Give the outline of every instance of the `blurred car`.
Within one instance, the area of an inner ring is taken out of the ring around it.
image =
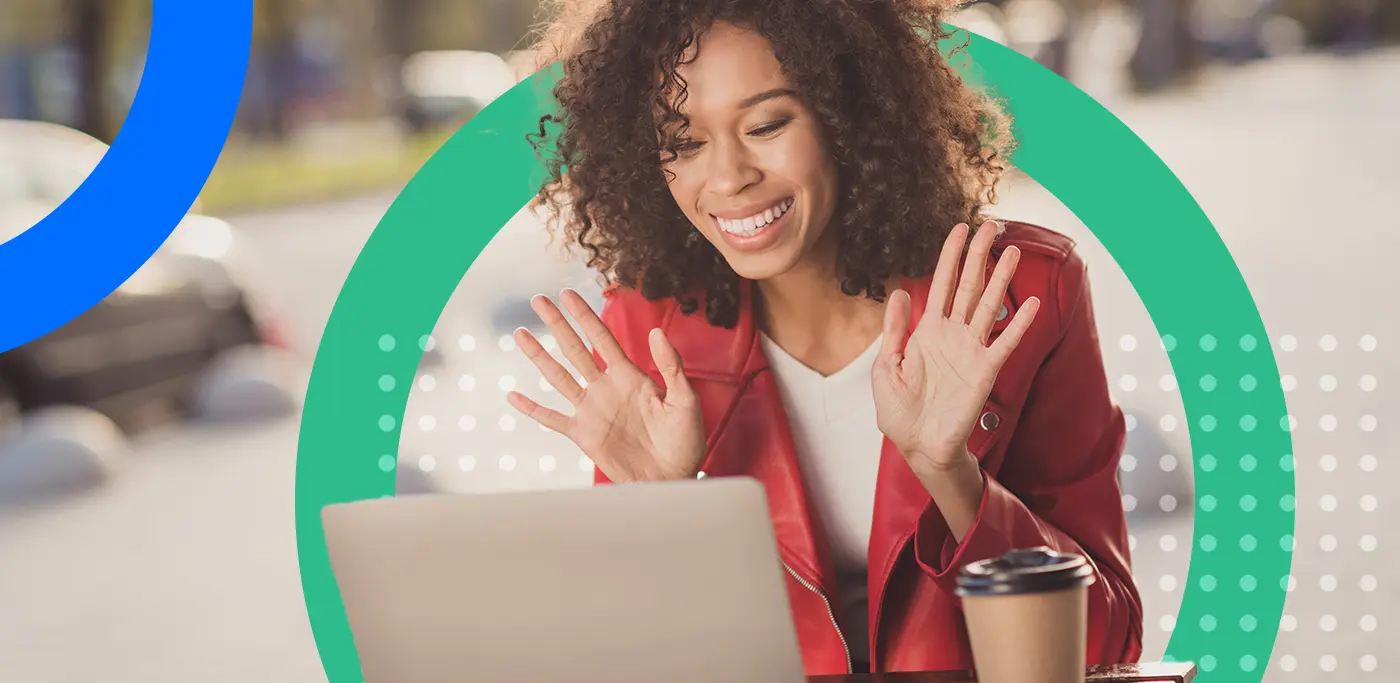
[[[23,415],[49,407],[74,406],[97,411],[128,431],[195,405],[196,393],[217,360],[236,348],[286,348],[276,322],[252,282],[255,263],[235,228],[223,220],[190,212],[151,259],[115,291],[91,309],[43,337],[0,354],[0,422],[17,423]],[[34,226],[66,199],[91,173],[106,152],[106,144],[77,131],[54,124],[0,119],[0,244]],[[125,217],[113,216],[110,228],[119,230]]]
[[[519,65],[513,66],[500,56],[493,53],[467,50],[420,51],[408,57],[402,65],[402,80],[406,123],[413,131],[441,127],[454,128],[463,124],[516,84]]]

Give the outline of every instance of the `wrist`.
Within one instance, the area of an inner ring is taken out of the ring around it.
[[[934,447],[913,446],[906,450],[902,450],[919,476],[946,476],[959,474],[969,469],[980,469],[979,463],[967,448],[965,443],[960,442],[956,444],[944,444]]]
[[[954,541],[960,543],[975,521],[982,502],[982,495],[985,484],[984,476],[979,462],[964,446],[956,449],[951,455],[945,454],[938,460],[930,458],[910,458],[910,462],[916,476],[922,484],[943,516]]]

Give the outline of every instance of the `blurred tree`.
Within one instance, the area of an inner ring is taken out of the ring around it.
[[[72,41],[78,58],[79,101],[76,128],[109,143],[114,137],[108,105],[109,101],[106,95],[109,91],[111,70],[107,60],[110,44],[110,21],[113,15],[114,5],[107,0],[64,0]]]
[[[252,131],[256,135],[279,140],[285,138],[288,132],[288,115],[293,96],[293,60],[295,49],[296,8],[287,0],[260,0],[255,6],[255,38],[253,48],[256,54],[250,60],[249,80],[257,79],[255,86],[260,90]]]
[[[421,30],[424,20],[425,0],[380,0],[378,8],[380,21],[384,37],[385,55],[382,64],[385,81],[388,114],[399,119],[404,119],[409,113],[403,87],[402,68],[404,60],[415,51],[420,41]]]

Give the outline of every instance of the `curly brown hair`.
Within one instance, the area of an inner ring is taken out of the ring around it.
[[[586,252],[587,262],[606,282],[635,289],[648,299],[674,298],[688,315],[703,303],[708,322],[729,328],[737,321],[739,277],[712,244],[700,238],[669,192],[663,162],[673,156],[688,122],[674,105],[684,101],[686,85],[676,72],[699,35],[719,20],[755,30],[768,40],[789,81],[820,122],[836,161],[842,190],[830,228],[838,231],[838,269],[844,294],[883,300],[885,284],[894,276],[917,277],[930,273],[949,230],[959,222],[975,222],[996,198],[995,190],[1013,141],[1008,118],[994,97],[969,87],[938,46],[953,37],[943,23],[959,3],[953,0],[563,0],[559,17],[546,27],[535,48],[541,65],[562,61],[563,75],[552,91],[561,111],[541,118],[538,135],[530,136],[549,171],[535,201],[550,210],[549,228]],[[546,153],[549,128],[556,128],[552,153]]]

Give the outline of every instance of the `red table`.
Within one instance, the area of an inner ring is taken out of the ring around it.
[[[1121,665],[1110,667],[1090,667],[1086,672],[1085,683],[1190,683],[1195,677],[1196,667],[1189,663],[1142,663],[1133,665]],[[807,677],[810,683],[975,683],[975,677],[971,671],[946,671],[942,672],[888,673]]]

